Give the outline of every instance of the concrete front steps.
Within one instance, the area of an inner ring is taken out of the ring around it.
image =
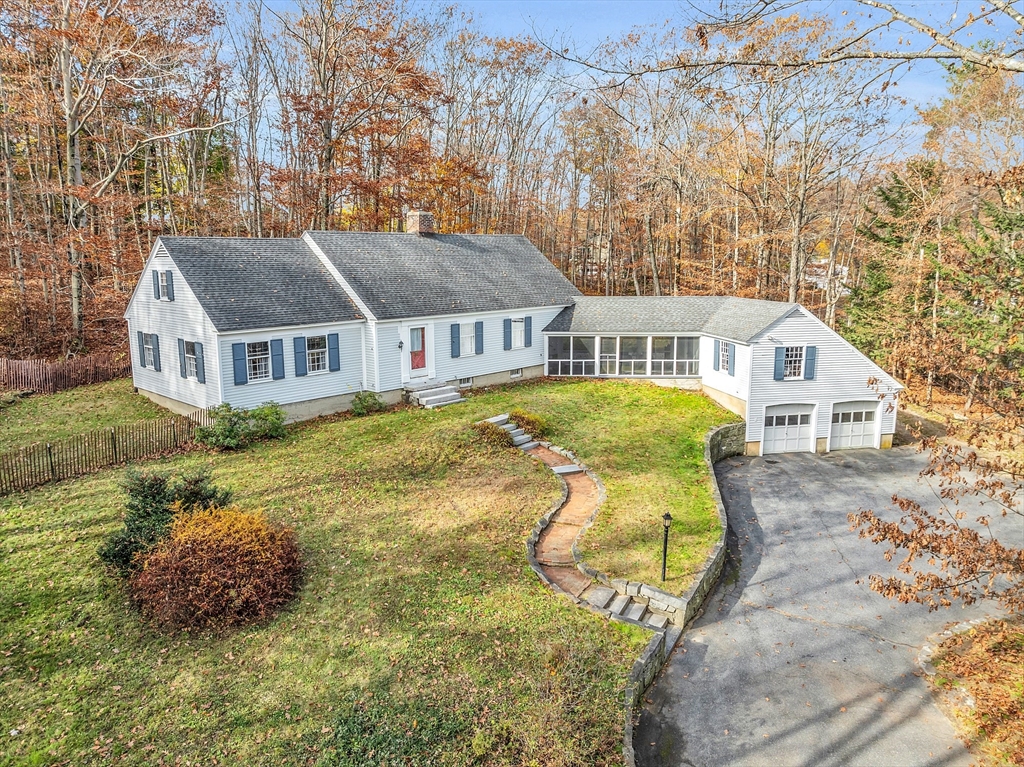
[[[495,424],[508,431],[513,438],[513,444],[525,452],[541,444],[533,439],[531,435],[527,434],[513,422],[509,420],[509,414],[502,414],[484,420]]]
[[[613,619],[617,618],[639,623],[654,629],[666,631],[671,635],[667,638],[673,642],[682,632],[682,628],[672,624],[668,615],[650,607],[647,599],[639,595],[633,596],[618,593],[615,589],[595,581],[580,595],[581,599],[599,610],[607,610]]]
[[[457,386],[434,381],[426,381],[421,383],[407,385],[404,390],[406,398],[409,402],[428,409],[432,409],[465,401],[461,395]]]

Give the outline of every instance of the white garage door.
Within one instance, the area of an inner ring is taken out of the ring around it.
[[[857,401],[859,402],[836,403],[833,407],[831,425],[830,449],[873,448],[878,446],[876,428],[878,401]]]
[[[763,443],[763,453],[805,452],[812,450],[812,428],[811,424],[813,409],[812,405],[794,404],[767,407],[766,412]]]

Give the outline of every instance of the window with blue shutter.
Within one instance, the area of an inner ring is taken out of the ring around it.
[[[294,337],[293,342],[295,365],[295,375],[298,377],[307,376],[306,339],[303,335],[298,337]]]
[[[475,326],[475,353],[479,355],[484,353],[484,339],[483,335],[484,329],[484,325],[483,321],[476,321]]]
[[[196,371],[197,382],[201,384],[206,384],[205,371],[205,361],[204,357],[203,344],[197,341],[195,345]]]
[[[327,336],[328,350],[328,361],[329,371],[336,372],[340,370],[340,361],[339,336],[336,332]]]
[[[187,379],[188,375],[186,370],[185,351],[185,341],[181,338],[177,339],[178,344],[179,362],[180,376]]]
[[[246,343],[232,343],[232,350],[234,377],[234,381],[235,385],[245,385],[248,381],[247,370]]]
[[[451,358],[460,358],[460,341],[461,325],[458,323],[452,323],[450,327],[451,341]]]
[[[152,334],[153,364],[155,372],[162,372],[159,344],[159,339],[156,334]]]
[[[146,368],[146,359],[144,335],[142,331],[137,331],[138,349],[138,356],[139,366],[142,368]]]
[[[713,369],[717,371],[720,370],[721,346],[721,341],[717,339],[714,340],[713,357]]]
[[[785,347],[775,347],[774,374],[774,380],[779,381],[784,380],[785,374]]]
[[[512,350],[512,318],[505,318],[503,321],[504,343],[504,350]]]
[[[815,378],[816,360],[816,346],[807,346],[806,348],[804,374],[804,380],[812,380]]]
[[[285,378],[285,372],[283,350],[283,339],[271,339],[270,344],[272,379],[279,380]]]
[[[524,319],[525,326],[524,327],[524,347],[532,347],[532,316],[526,316]]]

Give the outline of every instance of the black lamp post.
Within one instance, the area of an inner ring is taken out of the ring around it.
[[[672,519],[671,513],[666,512],[662,518],[664,530],[663,545],[663,556],[661,577],[661,581],[664,582],[666,578],[667,552],[669,529]]]

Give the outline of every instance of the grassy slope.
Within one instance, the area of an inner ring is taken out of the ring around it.
[[[125,378],[48,395],[35,395],[24,398],[0,410],[0,451],[11,450],[38,442],[53,440],[82,433],[94,429],[134,422],[145,419],[168,417],[172,414],[143,396],[134,393],[131,378]]]
[[[244,507],[266,506],[271,516],[295,526],[308,558],[308,579],[297,603],[267,625],[217,637],[165,636],[139,624],[116,584],[100,569],[94,550],[121,517],[116,471],[0,500],[0,756],[0,764],[99,764],[121,756],[129,763],[158,762],[280,764],[375,764],[390,744],[401,753],[411,753],[417,740],[441,747],[433,761],[443,763],[586,765],[618,763],[621,740],[620,687],[645,638],[627,627],[610,625],[550,594],[525,565],[522,539],[559,492],[552,474],[518,452],[490,454],[470,443],[466,423],[520,404],[552,418],[556,440],[584,454],[599,471],[608,471],[609,493],[655,485],[675,492],[698,481],[659,476],[675,471],[643,455],[653,435],[679,436],[667,425],[692,409],[713,421],[712,409],[696,396],[625,384],[586,383],[516,387],[437,412],[409,411],[309,425],[282,442],[235,455],[181,457],[158,464],[175,470],[207,461]],[[376,756],[354,753],[352,743],[371,744]],[[620,508],[631,510],[635,497],[621,499]],[[613,415],[623,405],[636,417]]]

